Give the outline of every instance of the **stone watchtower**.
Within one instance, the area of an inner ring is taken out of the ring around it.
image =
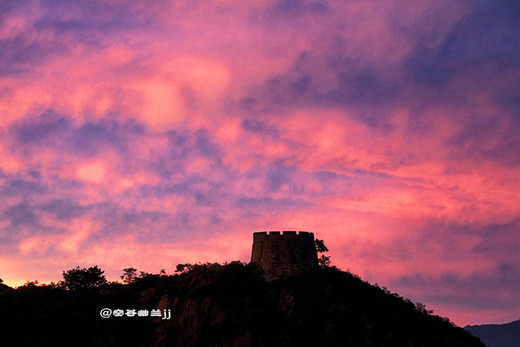
[[[251,262],[259,267],[264,273],[266,279],[271,280],[286,276],[294,275],[313,270],[318,267],[316,247],[314,241],[314,234],[307,232],[285,231],[281,233],[277,231],[268,232],[255,232],[253,235],[253,242]]]

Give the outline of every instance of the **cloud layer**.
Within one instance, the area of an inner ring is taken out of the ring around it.
[[[126,266],[156,272],[165,267],[171,273],[179,262],[249,260],[253,232],[263,230],[311,230],[329,246],[334,264],[419,302],[460,324],[510,321],[518,318],[520,289],[520,206],[520,6],[514,1],[466,3],[446,1],[425,2],[315,1],[251,1],[244,3],[218,0],[162,2],[75,1],[3,2],[0,14],[0,275],[7,284],[19,285],[28,280],[57,281],[64,269],[98,264],[114,280]]]

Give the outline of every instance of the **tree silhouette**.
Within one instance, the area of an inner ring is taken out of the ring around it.
[[[316,239],[315,241],[316,249],[317,253],[321,254],[318,259],[318,264],[321,268],[330,266],[331,261],[330,260],[330,256],[326,256],[322,253],[328,252],[329,250],[325,245],[323,240]]]
[[[188,272],[193,271],[196,265],[187,263],[185,264],[177,264],[175,272],[178,273],[184,273]]]
[[[97,266],[86,268],[80,268],[79,266],[74,269],[69,270],[63,272],[63,276],[64,280],[63,283],[64,287],[70,290],[74,290],[89,289],[95,288],[107,283],[105,276],[103,275],[104,271],[103,271]]]
[[[329,250],[325,245],[323,240],[316,239],[315,241],[316,247],[317,252],[319,253],[328,252]]]
[[[124,283],[128,284],[133,282],[136,280],[137,276],[137,269],[132,267],[124,269],[123,270],[124,272],[122,276],[120,276]]]

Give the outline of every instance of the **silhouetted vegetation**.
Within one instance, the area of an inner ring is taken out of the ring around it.
[[[80,345],[104,346],[137,346],[160,345],[185,346],[433,346],[483,346],[479,341],[444,318],[434,316],[420,304],[415,304],[385,289],[368,284],[355,275],[332,268],[319,269],[313,272],[266,282],[257,267],[239,262],[222,265],[216,263],[196,264],[181,264],[176,275],[142,273],[126,284],[99,282],[89,290],[67,290],[61,286],[42,285],[24,286],[14,290],[0,293],[0,331],[2,346]],[[100,318],[101,308],[128,310],[153,309],[171,309],[171,319],[130,316]]]
[[[31,281],[27,280],[25,284],[21,287],[34,287],[38,286],[39,282],[38,280]]]
[[[323,268],[324,267],[329,267],[331,262],[330,257],[323,254],[324,253],[329,251],[329,250],[325,245],[324,241],[323,240],[315,239],[316,250],[318,254],[318,265]]]
[[[80,269],[79,266],[74,269],[69,270],[63,272],[63,286],[70,290],[86,290],[98,287],[102,285],[107,283],[105,276],[102,274],[105,272],[96,266],[87,268]]]
[[[122,276],[120,276],[124,283],[128,284],[134,282],[137,277],[137,269],[130,267],[132,268],[127,268],[123,270],[124,272]]]
[[[176,273],[183,273],[188,272],[193,270],[195,265],[191,264],[178,264],[176,267]]]

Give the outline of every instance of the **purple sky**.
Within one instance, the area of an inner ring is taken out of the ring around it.
[[[0,277],[12,287],[34,279],[45,282],[60,280],[63,269],[99,265],[113,281],[129,266],[156,273],[162,268],[172,274],[177,263],[250,260],[252,232],[266,230],[308,230],[327,243],[333,264],[418,302],[460,325],[511,321],[520,317],[520,4],[516,1],[158,1],[55,1],[0,1],[0,265]]]

